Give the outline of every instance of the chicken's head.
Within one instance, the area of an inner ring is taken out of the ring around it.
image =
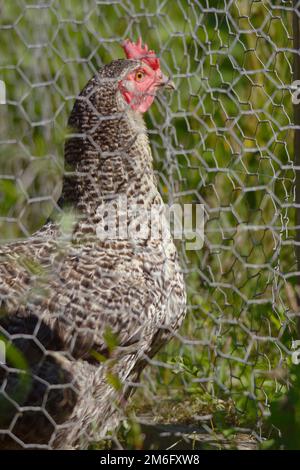
[[[126,75],[119,83],[119,89],[126,103],[134,110],[142,113],[146,112],[153,102],[157,89],[163,87],[171,89],[175,88],[174,83],[161,71],[160,62],[153,51],[148,50],[147,44],[143,48],[141,38],[139,38],[136,44],[127,39],[122,45],[128,59],[132,59],[140,62],[140,65]]]

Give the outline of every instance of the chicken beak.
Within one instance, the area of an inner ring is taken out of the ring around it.
[[[175,90],[176,88],[175,84],[170,78],[163,74],[160,82],[160,86],[168,90]]]

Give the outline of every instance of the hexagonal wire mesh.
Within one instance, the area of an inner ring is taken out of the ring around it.
[[[102,65],[122,56],[119,44],[127,37],[135,39],[140,35],[159,54],[163,68],[176,81],[177,91],[172,95],[158,98],[150,109],[146,118],[160,191],[166,201],[204,203],[206,218],[204,247],[198,251],[186,251],[184,242],[179,246],[188,292],[188,314],[180,331],[170,343],[149,362],[126,416],[163,423],[190,423],[211,433],[214,428],[243,427],[259,433],[262,418],[275,395],[285,390],[285,376],[298,306],[295,285],[295,172],[293,142],[293,112],[291,94],[293,55],[292,2],[229,0],[210,1],[168,0],[147,2],[142,0],[86,1],[65,0],[31,1],[19,0],[1,5],[0,35],[1,39],[0,78],[6,83],[7,105],[1,105],[0,140],[0,225],[2,241],[28,236],[43,225],[53,209],[60,194],[66,122],[76,96],[90,78]],[[14,421],[5,428],[14,436]],[[17,402],[16,408],[19,412],[23,407]]]

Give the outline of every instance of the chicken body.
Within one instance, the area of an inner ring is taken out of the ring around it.
[[[168,226],[163,202],[158,190],[152,166],[152,155],[142,115],[126,106],[118,88],[119,80],[141,65],[138,60],[118,60],[102,68],[89,82],[76,101],[69,122],[72,134],[68,140],[65,149],[66,173],[59,205],[70,214],[70,225],[66,228],[64,216],[51,220],[29,239],[0,246],[0,332],[7,345],[7,364],[0,366],[0,448],[86,448],[90,442],[100,439],[118,425],[126,399],[131,392],[148,360],[170,339],[183,320],[185,311],[185,289],[176,251]],[[117,228],[127,229],[117,236],[105,235],[105,231],[114,219],[117,209]],[[155,236],[151,234],[151,211],[162,221]],[[137,207],[142,209],[137,216]]]

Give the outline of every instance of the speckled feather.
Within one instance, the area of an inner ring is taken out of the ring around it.
[[[99,439],[118,425],[126,398],[147,362],[172,336],[183,320],[185,309],[185,290],[176,250],[170,235],[166,238],[128,239],[107,240],[97,237],[97,225],[116,202],[118,196],[126,196],[129,208],[141,203],[147,209],[154,207],[163,212],[164,208],[157,186],[152,166],[152,156],[142,116],[126,106],[118,89],[118,81],[140,66],[140,61],[121,59],[105,66],[90,80],[77,99],[69,120],[70,134],[65,147],[66,171],[60,205],[68,211],[71,206],[74,219],[71,229],[66,232],[59,220],[51,220],[38,232],[26,240],[2,245],[0,249],[0,310],[1,314],[0,331],[20,349],[28,364],[29,385],[16,399],[16,392],[22,376],[3,366],[0,371],[3,392],[0,401],[6,410],[0,422],[0,430],[5,431],[0,441],[0,447],[13,448],[22,446],[22,442],[33,447],[40,445],[50,448],[86,448],[89,442]],[[107,382],[108,373],[117,375],[122,386],[118,389]],[[117,339],[117,347],[110,349],[105,335],[109,330]],[[139,222],[141,228],[149,222],[141,218]],[[108,359],[100,364],[98,359],[103,356]],[[128,217],[128,224],[132,223],[133,213]],[[19,419],[12,421],[19,410]]]

